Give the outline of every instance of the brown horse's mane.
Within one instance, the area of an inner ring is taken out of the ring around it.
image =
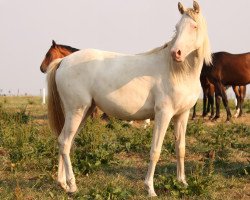
[[[75,52],[81,50],[70,46],[59,44],[57,44],[57,47],[63,48],[71,52]]]

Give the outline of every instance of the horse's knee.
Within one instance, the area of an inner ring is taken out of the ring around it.
[[[180,158],[184,158],[185,156],[185,145],[177,145],[176,148],[177,157]]]
[[[150,161],[153,162],[158,162],[160,156],[160,152],[158,151],[151,151],[150,156]]]

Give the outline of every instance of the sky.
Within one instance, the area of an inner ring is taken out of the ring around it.
[[[41,89],[46,87],[46,76],[40,72],[40,65],[46,53],[50,47],[53,38],[57,43],[68,45],[79,49],[92,48],[131,54],[143,52],[159,46],[171,40],[176,24],[180,18],[180,16],[177,6],[178,0],[74,0],[75,1],[64,0],[0,0],[0,93],[22,94],[39,95]],[[199,0],[200,7],[207,22],[211,46],[213,52],[220,51],[227,51],[233,53],[242,53],[250,51],[250,0],[244,0],[231,1],[225,0]],[[192,0],[179,0],[184,6],[191,7],[193,2]]]

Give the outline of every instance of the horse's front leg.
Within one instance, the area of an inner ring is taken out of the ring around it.
[[[156,111],[155,119],[155,123],[154,127],[153,136],[150,154],[150,163],[148,169],[147,176],[146,174],[145,184],[147,187],[148,193],[150,197],[155,196],[157,196],[154,189],[153,180],[155,169],[157,163],[159,159],[163,141],[166,131],[172,116],[170,111],[168,110],[161,110],[157,112]]]
[[[211,109],[211,114],[209,118],[212,119],[214,115],[214,95],[213,94],[209,94],[208,97],[208,101],[210,105]]]
[[[177,161],[177,180],[181,182],[186,186],[187,186],[187,182],[186,182],[184,166],[185,148],[185,136],[188,118],[189,116],[189,110],[187,111],[174,117],[174,126],[175,142],[175,146]]]

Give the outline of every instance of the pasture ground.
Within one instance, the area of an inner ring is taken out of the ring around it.
[[[141,122],[130,125],[125,122],[111,118],[109,123],[98,118],[93,120],[89,119],[84,129],[81,129],[75,141],[72,153],[72,161],[78,187],[78,192],[70,196],[60,189],[56,183],[58,150],[56,138],[50,130],[47,123],[46,106],[42,105],[40,97],[0,97],[0,200],[15,199],[24,199],[28,200],[39,199],[130,199],[138,200],[148,198],[143,182],[147,169],[153,125],[143,130]],[[186,158],[186,173],[189,186],[185,188],[176,181],[176,163],[174,150],[173,125],[169,127],[165,138],[161,157],[156,169],[155,178],[155,187],[158,195],[157,199],[235,199],[250,199],[250,117],[250,101],[246,100],[244,107],[244,115],[239,119],[232,119],[230,123],[224,123],[225,115],[218,121],[212,122],[207,118],[203,119],[199,116],[195,121],[190,120],[187,127]],[[201,114],[201,101],[198,101],[198,114]],[[234,105],[230,102],[232,110]],[[222,109],[223,115],[226,110]]]

